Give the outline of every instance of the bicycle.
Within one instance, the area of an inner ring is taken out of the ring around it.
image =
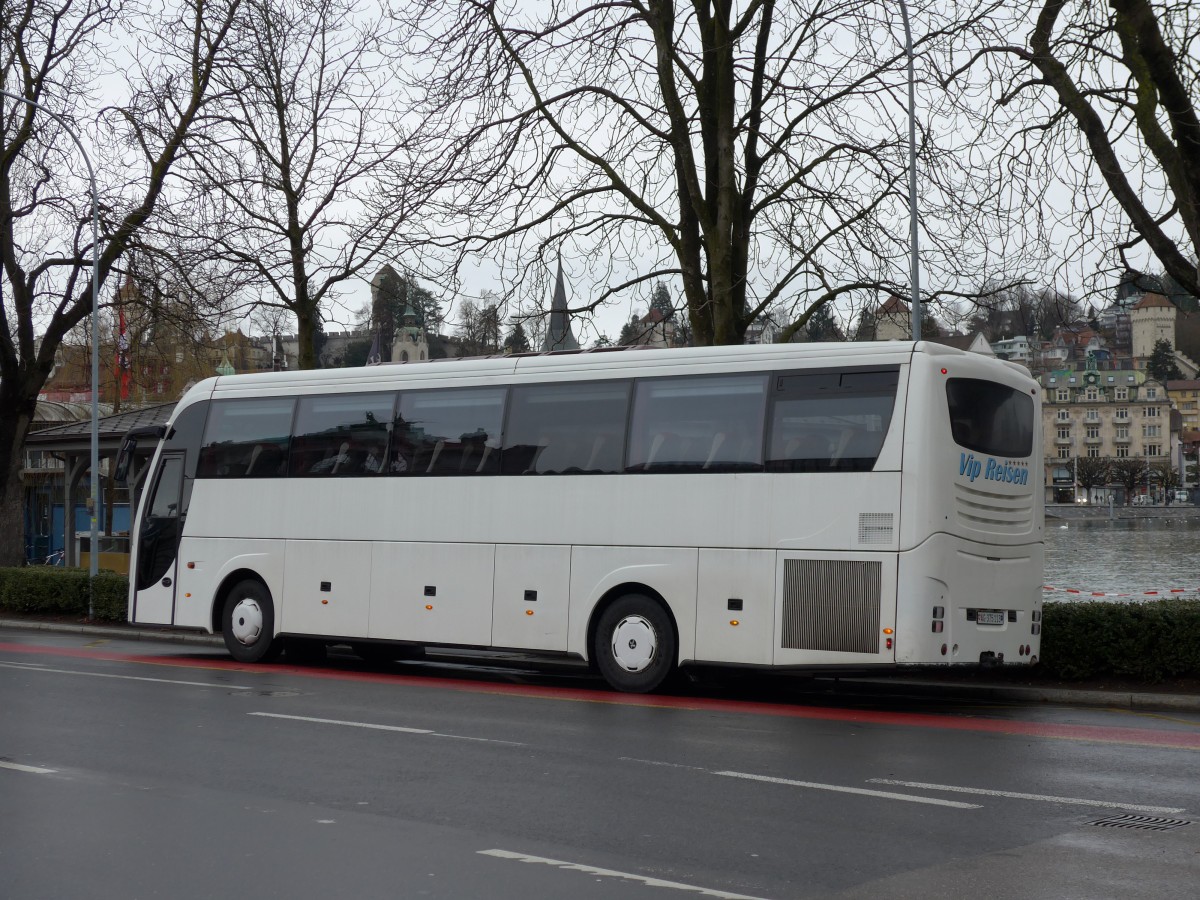
[[[65,565],[65,549],[60,549],[47,556],[37,564],[41,566],[56,566],[61,567]]]

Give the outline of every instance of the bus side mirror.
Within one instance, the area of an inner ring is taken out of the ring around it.
[[[118,484],[126,485],[128,481],[128,475],[137,446],[139,438],[146,437],[157,441],[162,439],[166,432],[165,426],[160,425],[146,426],[133,429],[123,438],[116,461],[113,474],[114,479]]]
[[[122,441],[118,454],[113,475],[116,482],[121,485],[127,484],[130,465],[137,443],[136,438],[127,435]]]

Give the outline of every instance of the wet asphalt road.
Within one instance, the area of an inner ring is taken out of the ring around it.
[[[583,673],[416,664],[371,667],[346,654],[319,666],[244,667],[211,648],[3,629],[0,639],[0,891],[5,900],[36,898],[232,897],[663,898],[692,896],[783,898],[966,897],[1193,898],[1200,879],[1200,714],[1128,712],[910,697],[902,692],[856,696],[785,678],[748,680],[649,698],[614,694]],[[1090,824],[1114,815],[1144,817],[1119,823],[1166,826],[1164,830]]]

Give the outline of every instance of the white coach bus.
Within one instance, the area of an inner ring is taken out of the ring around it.
[[[1040,641],[1043,529],[1039,393],[1023,367],[929,343],[888,342],[559,353],[221,377],[198,383],[179,403],[155,453],[136,519],[128,620],[221,632],[231,655],[243,662],[269,661],[287,641],[348,643],[365,658],[398,658],[421,647],[502,648],[587,660],[620,691],[653,691],[675,667],[696,664],[803,669],[1037,662]]]

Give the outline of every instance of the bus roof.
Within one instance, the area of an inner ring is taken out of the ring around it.
[[[345,368],[250,373],[210,378],[198,383],[180,403],[180,408],[200,399],[211,397],[351,389],[372,390],[396,390],[398,383],[426,386],[477,383],[521,374],[535,379],[576,375],[585,380],[607,377],[634,377],[664,370],[693,373],[709,368],[749,366],[767,368],[777,365],[893,365],[908,362],[913,354],[986,360],[1030,377],[1026,368],[932,342],[888,341],[884,342],[836,342],[803,344],[735,345],[710,347],[655,349],[636,347],[524,354],[509,356],[469,357]]]

